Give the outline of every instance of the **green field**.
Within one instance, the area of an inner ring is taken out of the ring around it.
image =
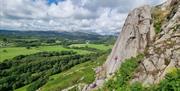
[[[91,52],[89,51],[77,49],[73,49],[63,48],[65,47],[58,45],[54,45],[56,46],[45,46],[33,47],[29,49],[28,49],[24,47],[14,47],[0,48],[0,62],[4,61],[6,59],[10,59],[16,56],[21,55],[27,55],[39,52],[48,51],[63,51],[72,50],[80,54],[86,54]],[[112,46],[112,45],[107,46],[103,44],[72,44],[74,45],[70,45],[70,47],[83,47],[87,46],[91,48],[95,48],[101,50],[107,50],[113,47]]]
[[[72,47],[86,47],[86,46],[91,48],[95,48],[101,50],[106,50],[112,48],[113,45],[109,45],[99,44],[73,44],[69,46]]]
[[[94,78],[95,74],[93,68],[97,68],[96,67],[103,64],[106,59],[107,55],[108,54],[101,56],[97,59],[98,60],[86,62],[75,66],[68,70],[64,72],[62,72],[58,74],[50,76],[49,80],[48,81],[45,85],[40,88],[41,90],[42,91],[56,91],[57,89],[60,90],[74,85],[79,83],[86,84],[90,83],[94,81],[95,77]],[[29,86],[27,85],[25,86],[15,90],[16,91],[26,91],[26,88]]]
[[[16,91],[27,91],[27,87],[30,85],[27,85],[25,86],[15,90]]]
[[[69,49],[65,48],[61,46],[57,46],[57,45],[55,46],[44,46],[36,47],[38,48],[33,47],[29,49],[28,49],[24,47],[14,47],[0,48],[0,62],[1,62],[6,59],[10,59],[16,56],[21,55],[26,55],[35,53],[39,52],[48,51],[59,51],[72,50],[80,54],[84,54],[89,53],[89,51],[83,50]]]

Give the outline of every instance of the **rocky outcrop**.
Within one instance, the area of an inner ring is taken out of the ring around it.
[[[103,85],[104,81],[106,80],[114,74],[121,65],[122,62],[126,59],[137,56],[140,52],[145,54],[145,58],[140,64],[140,65],[136,71],[133,78],[131,82],[139,81],[145,84],[149,84],[158,83],[165,75],[168,71],[170,69],[175,68],[179,68],[180,66],[180,8],[180,4],[179,0],[168,0],[167,2],[154,8],[147,5],[135,9],[131,12],[129,14],[126,20],[122,30],[113,48],[111,53],[103,66],[97,68],[96,71],[96,81],[91,84],[87,86],[83,89],[84,91],[91,90],[94,88],[98,87]]]
[[[86,91],[95,87],[102,86],[105,79],[112,76],[121,65],[121,64],[124,60],[133,56],[137,56],[140,53],[144,52],[144,50],[148,44],[148,41],[153,41],[153,38],[155,34],[153,28],[153,26],[151,20],[152,20],[151,13],[151,7],[147,5],[146,5],[132,11],[128,16],[126,20],[123,28],[113,48],[111,53],[103,66],[97,68],[96,73],[96,81],[85,88]]]
[[[107,76],[113,74],[119,67],[124,60],[133,56],[135,56],[140,53],[144,51],[144,50],[148,44],[148,41],[152,41],[153,40],[154,32],[152,25],[151,19],[151,10],[150,6],[146,5],[145,6],[138,8],[132,11],[128,16],[125,23],[123,28],[116,42],[116,43],[113,48],[112,51],[105,64],[103,65],[106,71],[106,74]]]
[[[163,22],[160,33],[156,35],[154,42],[147,47],[146,52],[146,57],[144,61],[143,60],[139,67],[135,73],[134,77],[132,81],[132,82],[137,81],[141,82],[145,85],[153,84],[157,83],[164,78],[165,74],[172,70],[176,68],[180,68],[180,2],[177,0],[169,0],[169,1],[160,7],[158,8],[161,9],[164,11],[169,12],[166,17],[170,19],[168,19],[167,19]],[[172,8],[176,8],[175,13],[172,14],[173,11],[171,10],[175,10]],[[169,18],[169,16],[170,14],[171,18]]]

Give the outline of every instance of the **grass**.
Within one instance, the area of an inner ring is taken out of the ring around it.
[[[133,90],[127,90],[129,89],[128,85],[129,87],[129,81],[132,77],[135,71],[138,66],[140,61],[143,60],[144,56],[145,55],[141,54],[136,57],[133,57],[129,59],[127,59],[122,63],[120,68],[116,73],[113,79],[112,78],[108,81],[106,82],[104,88],[103,86],[103,91],[114,91],[112,90],[119,91],[135,91]]]
[[[167,11],[161,10],[161,9],[157,7],[156,9],[155,7],[152,13],[153,18],[154,22],[154,25],[156,34],[160,33],[161,31],[161,27],[162,23],[165,21],[166,14],[167,16]]]
[[[89,83],[89,82],[93,81],[95,77],[94,76],[94,72],[92,68],[91,68],[92,66],[85,67],[81,65],[91,64],[92,63],[88,62],[87,63],[79,65],[71,69],[66,72],[61,73],[56,75],[51,76],[50,79],[47,83],[47,84],[44,85],[41,90],[44,91],[55,91],[56,89],[61,90],[68,87],[78,83],[79,82]],[[82,67],[79,67],[80,66]]]
[[[79,83],[83,83],[88,84],[94,81],[95,79],[95,73],[93,69],[94,68],[95,68],[100,65],[103,64],[107,56],[108,55],[104,55],[98,58],[98,59],[94,61],[90,61],[82,64],[80,64],[74,67],[67,71],[51,76],[49,81],[41,88],[41,91],[54,91],[58,89],[58,90],[62,90],[63,89],[74,85]]]
[[[59,46],[55,45],[57,46],[42,46],[38,48],[36,48],[37,50],[46,51],[66,51],[64,50],[68,51],[66,50],[72,50],[80,54],[86,54],[91,52],[84,50],[70,49],[65,48],[61,46]]]
[[[69,46],[72,47],[86,47],[86,46],[91,48],[95,48],[101,50],[106,50],[112,48],[113,45],[109,45],[99,44],[73,44]]]
[[[27,87],[31,84],[27,85],[18,89],[14,90],[17,91],[28,91],[26,90],[27,88]]]
[[[56,46],[41,46],[37,48],[33,47],[29,49],[28,49],[24,47],[14,47],[0,48],[0,55],[1,53],[0,58],[0,62],[4,61],[6,59],[10,59],[16,56],[21,55],[27,55],[39,52],[46,51],[61,51],[68,50],[72,50],[80,54],[85,54],[90,53],[90,51],[82,50],[71,49],[63,48],[65,47],[54,45]]]
[[[68,70],[51,76],[50,77],[48,81],[45,85],[40,88],[41,90],[42,91],[54,91],[59,90],[59,91],[63,89],[74,85],[80,83],[87,84],[93,82],[95,78],[95,73],[93,69],[93,68],[97,68],[96,67],[103,64],[106,59],[107,55],[107,54],[104,55],[99,57],[97,60],[93,61],[94,60],[87,62],[83,63],[75,66]],[[25,86],[15,90],[16,91],[28,91],[26,90],[29,85],[27,85]]]
[[[25,47],[9,47],[7,48],[1,48],[0,51],[0,55],[1,53],[0,58],[0,62],[4,61],[3,60],[12,58],[19,55],[25,55],[32,54],[38,52],[39,52],[41,51],[34,48],[30,49],[26,49]]]

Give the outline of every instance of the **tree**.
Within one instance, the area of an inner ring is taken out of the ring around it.
[[[31,47],[29,46],[27,46],[26,49],[31,49]]]
[[[3,52],[7,52],[8,51],[4,49]]]
[[[6,46],[8,42],[9,41],[5,38],[3,38],[2,41],[4,42],[4,46]]]
[[[6,42],[8,41],[7,38],[3,38],[3,40],[2,38],[3,42],[7,43]]]

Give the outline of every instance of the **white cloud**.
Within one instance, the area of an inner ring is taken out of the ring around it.
[[[8,29],[29,30],[47,30],[68,31],[79,31],[77,30],[86,31],[92,31],[100,33],[108,33],[120,31],[122,27],[126,17],[129,11],[136,7],[138,7],[144,4],[149,4],[153,5],[161,3],[165,1],[166,0],[111,0],[67,0],[54,4],[48,5],[46,0],[0,0],[0,29]]]

